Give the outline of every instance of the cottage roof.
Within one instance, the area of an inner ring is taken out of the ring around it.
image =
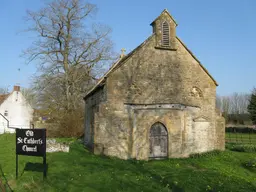
[[[1,95],[0,96],[0,105],[8,98],[10,94],[3,94]]]
[[[0,97],[0,106],[14,91],[18,91],[19,93],[20,90],[20,86],[15,85],[13,88],[12,92],[5,94],[1,94]]]

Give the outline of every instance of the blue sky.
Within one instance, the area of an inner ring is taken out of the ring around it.
[[[112,28],[112,32],[111,37],[114,43],[114,50],[119,53],[122,48],[126,48],[127,52],[131,51],[148,37],[153,32],[150,24],[166,7],[178,23],[177,34],[208,70],[219,84],[217,91],[219,95],[226,95],[236,92],[250,92],[256,84],[256,21],[256,0],[216,0],[212,1],[198,0],[160,0],[156,1],[142,0],[131,0],[127,1],[113,0],[95,0],[90,2],[96,4],[98,8],[98,13],[94,21],[106,24]],[[9,87],[10,90],[14,84],[18,83],[24,87],[28,87],[32,76],[36,71],[34,64],[25,65],[25,58],[20,57],[22,50],[26,49],[33,41],[32,36],[21,32],[28,26],[24,20],[27,9],[32,10],[36,10],[43,5],[42,0],[9,0],[1,2],[0,23],[1,23],[0,48],[0,60],[1,66],[0,87]]]

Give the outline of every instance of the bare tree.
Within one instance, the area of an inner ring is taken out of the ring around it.
[[[216,94],[216,108],[222,111],[222,97],[220,95]]]
[[[0,90],[0,94],[8,94],[8,87],[1,87]]]
[[[228,120],[228,115],[230,112],[230,106],[231,100],[230,102],[230,97],[226,96],[227,97],[222,97],[222,108],[223,114],[226,120]]]
[[[231,113],[234,114],[242,114],[247,113],[247,107],[249,103],[249,94],[241,93],[235,93],[237,92],[233,93],[230,97],[231,103]]]
[[[92,4],[87,3],[83,0],[54,0],[47,4],[37,12],[28,11],[28,20],[31,25],[28,29],[29,32],[34,32],[37,36],[36,41],[24,53],[29,62],[36,62],[38,67],[39,74],[35,79],[34,85],[39,97],[39,105],[50,110],[51,114],[55,114],[55,118],[62,116],[65,120],[69,116],[75,115],[77,111],[82,109],[83,105],[82,98],[97,78],[102,71],[104,63],[108,62],[111,58],[112,44],[108,37],[110,32],[109,28],[103,25],[95,24],[90,20],[96,11],[96,6]],[[79,118],[84,118],[81,112]]]
[[[217,95],[216,98],[216,105],[223,113],[232,114],[242,114],[247,113],[247,107],[249,103],[249,99],[250,95],[245,93],[236,93],[236,92],[231,95],[227,96],[221,96]]]
[[[216,107],[221,110],[226,120],[226,122],[234,121],[235,118],[236,122],[238,120],[245,117],[244,114],[248,113],[247,107],[249,103],[249,101],[250,95],[245,93],[236,93],[236,92],[231,95],[227,96],[221,96],[217,95],[216,98]],[[243,116],[239,115],[242,114]]]
[[[37,102],[38,102],[37,98],[38,98],[36,91],[32,88],[22,88],[21,91],[22,95],[25,97],[26,101],[32,108],[36,108],[37,106]]]

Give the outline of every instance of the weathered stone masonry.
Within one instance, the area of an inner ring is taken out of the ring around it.
[[[85,97],[85,145],[93,149],[94,153],[98,154],[102,153],[106,155],[115,156],[124,159],[133,158],[147,160],[151,154],[165,155],[168,157],[186,157],[193,153],[199,153],[216,149],[224,150],[224,129],[225,125],[224,118],[216,110],[215,104],[216,98],[216,82],[201,64],[176,35],[175,29],[177,25],[166,9],[160,16],[151,24],[153,28],[153,34],[145,41],[133,51],[127,55],[119,59],[105,75],[100,79],[98,83]],[[169,23],[169,46],[162,46],[162,23],[166,21]],[[168,136],[167,143],[159,131],[152,136],[152,126],[157,123],[166,129]]]

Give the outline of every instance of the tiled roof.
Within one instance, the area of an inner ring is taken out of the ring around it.
[[[0,96],[0,105],[7,99],[10,94],[3,94],[1,95]]]

